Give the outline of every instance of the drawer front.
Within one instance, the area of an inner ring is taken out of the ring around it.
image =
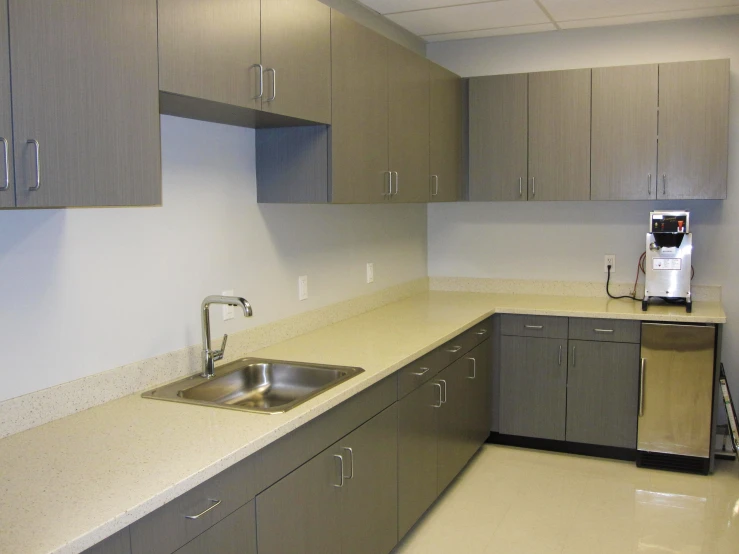
[[[569,339],[606,342],[633,343],[640,343],[641,325],[639,321],[618,320],[608,319],[574,318],[570,318],[569,327]]]
[[[503,335],[512,336],[532,337],[568,339],[568,318],[562,317],[504,314],[501,319],[501,331]]]
[[[445,359],[444,367],[446,367],[461,357],[473,348],[491,336],[492,332],[492,320],[489,319],[474,326],[440,347],[439,349],[444,353]]]
[[[255,501],[253,500],[237,510],[181,548],[174,554],[201,554],[206,553],[229,554],[257,554]]]
[[[132,554],[170,554],[190,541],[251,500],[257,492],[252,490],[254,479],[254,460],[256,456],[252,456],[226,470],[132,524],[130,528]]]

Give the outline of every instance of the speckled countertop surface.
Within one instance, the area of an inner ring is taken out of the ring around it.
[[[664,321],[725,323],[725,314],[719,303],[695,303],[693,315],[678,307],[651,307],[645,315],[638,303],[605,299],[452,292],[427,292],[252,353],[261,357],[364,367],[365,373],[284,414],[270,416],[145,399],[132,395],[0,440],[0,552],[18,554],[77,553],[110,535],[373,384],[494,313],[512,313]]]

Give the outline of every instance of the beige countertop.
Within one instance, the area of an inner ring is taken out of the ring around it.
[[[0,440],[0,553],[21,554],[77,553],[96,543],[368,387],[494,313],[518,313],[563,316],[706,323],[724,323],[727,317],[719,303],[694,303],[693,315],[678,307],[651,307],[643,314],[640,303],[607,299],[451,292],[429,292],[403,300],[252,353],[261,357],[363,367],[366,372],[285,414],[264,415],[146,399],[132,395]]]

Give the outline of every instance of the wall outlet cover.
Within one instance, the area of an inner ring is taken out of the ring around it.
[[[605,255],[604,260],[604,272],[608,274],[608,266],[611,265],[610,273],[613,274],[616,272],[616,255]]]
[[[300,276],[298,284],[299,300],[302,301],[308,298],[308,276]]]
[[[372,263],[367,263],[366,274],[366,281],[368,284],[374,282],[374,264]]]
[[[222,305],[223,321],[234,319],[234,306]],[[234,296],[234,291],[232,290],[222,291],[222,296]]]

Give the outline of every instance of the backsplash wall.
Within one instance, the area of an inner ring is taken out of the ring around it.
[[[602,258],[607,254],[617,255],[617,270],[614,281],[633,282],[637,259],[644,250],[649,210],[677,208],[691,210],[691,225],[694,233],[696,284],[723,286],[723,302],[730,322],[725,326],[723,356],[734,390],[739,390],[739,325],[733,321],[739,314],[739,292],[736,288],[739,260],[731,247],[739,234],[739,53],[739,16],[598,28],[429,44],[428,54],[431,59],[466,77],[485,75],[704,59],[731,58],[731,109],[728,201],[655,202],[580,202],[437,204],[429,206],[429,276],[453,276],[586,281],[605,281]]]
[[[230,289],[251,301],[255,317],[222,322],[220,306],[212,308],[213,337],[262,324],[426,276],[427,262],[426,206],[422,205],[329,206],[317,205],[256,205],[254,130],[161,116],[164,207],[150,208],[0,211],[0,383],[1,401],[201,342],[199,310],[203,297]],[[298,302],[297,276],[309,276],[309,299]],[[365,284],[365,263],[375,263],[375,283]]]

